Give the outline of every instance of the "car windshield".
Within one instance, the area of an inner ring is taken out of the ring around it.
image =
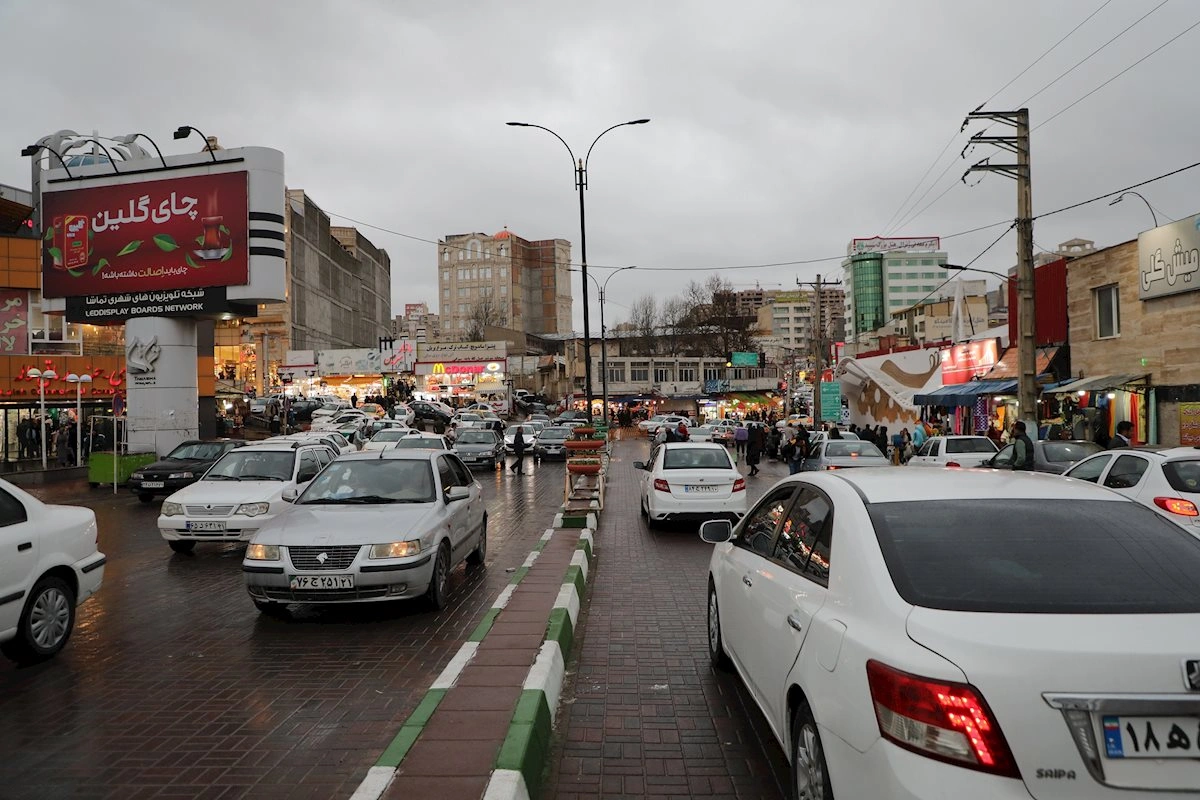
[[[434,501],[434,484],[430,463],[426,460],[373,459],[336,461],[320,473],[298,499],[297,504],[366,504],[425,503]]]
[[[256,480],[268,480],[287,481],[291,479],[295,460],[295,451],[262,451],[251,449],[239,448],[229,452],[206,473],[203,480],[233,480],[237,481]]]
[[[946,440],[946,453],[992,453],[996,452],[996,448],[992,441],[984,437],[972,437],[968,438],[954,438]]]
[[[880,451],[874,444],[863,441],[830,440],[826,445],[825,457],[884,457]]]
[[[1080,441],[1045,441],[1042,447],[1045,460],[1054,463],[1072,463],[1103,450],[1101,446],[1092,442]]]
[[[513,425],[506,429],[505,434],[506,437],[515,437],[516,432],[519,430],[523,435],[528,436],[535,434],[536,430],[529,426],[521,424],[523,425]]]
[[[484,431],[465,431],[457,438],[458,444],[491,444],[496,441],[493,435]]]
[[[337,411],[343,408],[342,404],[332,403],[328,403],[321,406],[321,410],[333,412]]]
[[[372,441],[379,442],[397,442],[406,436],[401,430],[392,428],[393,429],[384,429],[379,431],[372,437]]]
[[[462,413],[458,415],[460,420],[467,421],[478,421],[482,419],[480,415],[473,413]]]
[[[1162,467],[1164,475],[1172,488],[1178,492],[1195,494],[1200,492],[1200,460],[1187,460],[1183,461],[1173,461],[1165,462]]]
[[[234,447],[234,443],[206,442],[194,442],[181,445],[169,453],[165,458],[176,460],[215,460],[228,450]]]
[[[731,469],[732,465],[727,454],[723,450],[704,448],[668,448],[664,456],[663,469]]]
[[[945,610],[980,612],[1081,614],[1200,613],[1200,541],[1138,503],[1089,500],[1053,503],[1015,500],[1021,509],[1019,527],[1012,524],[1013,497],[991,499],[941,500],[935,503],[894,502],[867,505],[889,572],[899,594],[912,605]]]
[[[395,446],[399,449],[444,449],[441,438],[437,438],[420,436],[406,436],[399,440]]]
[[[555,427],[543,429],[539,436],[540,439],[557,439],[566,440],[571,434],[570,430],[564,428]]]

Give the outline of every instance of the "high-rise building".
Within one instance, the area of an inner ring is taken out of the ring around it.
[[[887,325],[890,330],[892,313],[915,305],[936,294],[948,277],[946,267],[947,253],[939,251],[940,241],[936,237],[921,239],[855,239],[848,247],[848,257],[842,262],[845,301],[846,339],[855,342],[866,339],[873,332]]]
[[[815,331],[815,294],[811,289],[791,292],[775,292],[772,300],[757,311],[757,326],[764,336],[770,337],[777,346],[806,353],[810,352]],[[845,302],[843,291],[837,288],[823,288],[821,292],[821,326],[824,338],[837,338]]]
[[[572,284],[570,266],[571,243],[564,239],[528,241],[506,229],[491,236],[480,233],[448,235],[438,243],[439,308],[444,336],[460,336],[479,331],[485,326],[507,327],[532,334],[566,333],[572,330]]]
[[[760,308],[772,302],[776,296],[780,294],[780,290],[765,290],[758,286],[753,289],[740,290],[734,293],[735,304],[735,312],[737,316],[753,318],[757,315]]]
[[[440,316],[429,312],[427,302],[404,304],[405,314],[394,317],[392,335],[397,338],[408,338],[418,342],[437,341],[441,336]]]

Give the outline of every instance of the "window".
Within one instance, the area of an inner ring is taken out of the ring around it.
[[[469,305],[465,303],[458,303],[458,311],[461,315],[467,313]]]
[[[1096,311],[1096,332],[1097,338],[1110,338],[1119,336],[1120,332],[1119,305],[1118,286],[1114,285],[1102,287],[1094,290],[1094,304]]]
[[[828,576],[828,531],[833,530],[829,522],[831,506],[825,497],[812,489],[804,488],[793,505],[776,540],[773,559],[787,567],[824,583]]]
[[[1079,464],[1070,470],[1065,474],[1069,477],[1096,483],[1106,467],[1111,460],[1111,456],[1106,455],[1088,460]]]
[[[970,438],[955,438],[946,440],[946,451],[948,454],[953,453],[968,453],[972,454],[989,453],[996,453],[996,446],[990,440],[985,437],[972,437]]]
[[[794,490],[792,486],[784,486],[768,494],[746,518],[742,525],[741,532],[737,543],[765,557],[770,557],[775,536],[775,531],[788,509]]]
[[[508,296],[508,285],[500,285],[499,290],[500,296]]]
[[[459,459],[451,457],[449,460],[456,475],[458,485],[470,487],[474,480],[468,469]]]
[[[1008,444],[1000,450],[998,454],[991,460],[991,466],[998,467],[1011,468],[1015,454],[1015,448],[1013,444]]]
[[[1162,465],[1163,473],[1169,484],[1175,491],[1185,493],[1200,493],[1200,460],[1185,460],[1183,461],[1168,461]]]
[[[491,259],[492,257],[492,252],[490,248],[485,248],[484,253],[484,258],[487,259]]]
[[[442,262],[448,262],[450,258],[448,249],[443,249],[442,254]]]
[[[608,372],[608,379],[610,383],[625,383],[625,364],[615,364],[613,365],[609,365]]]
[[[945,277],[944,274],[940,274],[936,272],[921,272],[921,278],[926,279],[936,279],[940,278]]]
[[[507,278],[508,274],[508,267],[502,265],[499,270],[499,274],[501,278]],[[501,249],[501,255],[503,255],[502,248]]]
[[[469,296],[470,290],[465,287],[459,287],[457,290],[457,296],[460,298],[465,298]]]
[[[719,368],[715,367],[703,367],[703,380],[706,382],[719,380]]]
[[[463,268],[459,268],[457,271],[457,279],[460,281],[466,280],[469,273],[467,269]]]
[[[656,366],[654,369],[654,383],[661,383],[668,382],[673,380],[672,375],[673,371],[671,367],[667,366]]]
[[[320,465],[313,450],[309,449],[301,454],[299,465],[297,472],[296,479],[297,483],[305,483],[315,478],[320,469]]]
[[[443,281],[450,281],[451,271],[448,269],[443,269],[441,272],[441,276]]]
[[[320,466],[323,467],[333,460],[333,456],[332,452],[324,448],[315,449],[316,456]]]
[[[919,278],[922,274],[915,272],[908,272],[904,274],[904,278],[910,280],[914,280]],[[924,277],[933,277],[927,275]]]
[[[649,381],[649,362],[635,362],[630,364],[630,381],[636,383],[640,382],[644,383]]]
[[[442,292],[443,298],[448,299],[451,297],[451,288],[444,288]]]
[[[5,527],[16,524],[22,523],[27,521],[27,514],[24,506],[19,500],[4,490],[0,488],[0,527]]]
[[[1121,455],[1116,460],[1105,479],[1104,486],[1115,489],[1126,489],[1135,487],[1139,483],[1149,466],[1148,460],[1140,457],[1129,455]]]
[[[695,364],[681,364],[678,370],[678,380],[681,382],[697,382],[697,372]]]
[[[922,259],[919,263],[923,266],[928,266],[933,264],[934,263],[932,259]]]
[[[492,276],[492,269],[489,267],[482,267],[479,271],[479,275],[481,279],[491,280]]]
[[[450,488],[458,483],[458,479],[447,458],[444,456],[438,458],[438,472],[444,498],[448,495]]]

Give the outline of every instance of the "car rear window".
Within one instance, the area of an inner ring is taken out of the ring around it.
[[[883,457],[882,453],[874,444],[863,441],[833,441],[826,443],[825,457],[851,457],[858,456]]]
[[[992,453],[996,452],[996,448],[990,440],[982,437],[976,438],[952,439],[946,439],[946,453]]]
[[[1047,503],[1007,499],[943,500],[933,503],[897,502],[867,505],[884,557],[897,592],[909,603],[926,608],[976,612],[1084,614],[1200,613],[1200,540],[1137,503],[1093,500]]]
[[[1200,493],[1200,460],[1165,462],[1162,466],[1164,475],[1172,488],[1178,492],[1187,493]]]
[[[1047,462],[1058,463],[1072,463],[1099,452],[1104,448],[1092,442],[1072,441],[1045,441],[1043,445],[1043,454]]]
[[[664,456],[663,469],[728,469],[733,468],[728,456],[723,450],[703,448],[668,448]]]

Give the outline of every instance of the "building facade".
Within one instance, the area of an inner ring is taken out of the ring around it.
[[[842,262],[846,337],[848,341],[859,342],[890,322],[892,313],[916,305],[929,297],[947,280],[947,254],[937,250],[937,239],[904,244],[905,240],[878,240],[877,250],[857,239],[848,249],[848,257]]]
[[[393,317],[392,336],[396,338],[408,338],[418,342],[435,341],[441,339],[441,330],[440,315],[429,312],[428,303],[406,303],[404,307],[404,314]]]
[[[778,348],[808,352],[812,351],[816,320],[815,292],[808,290],[789,292],[777,292],[771,300],[757,311],[757,329]],[[821,290],[821,328],[825,339],[838,338],[841,327],[845,303],[844,291],[835,287]]]
[[[941,298],[928,301],[892,313],[893,332],[911,344],[918,344],[959,340],[954,316],[956,301],[952,299]],[[988,302],[985,294],[966,294],[963,299],[961,330],[963,339],[990,328]]]
[[[456,337],[479,332],[486,326],[508,327],[533,334],[553,334],[571,331],[572,300],[571,243],[565,239],[525,240],[506,229],[491,236],[480,233],[448,235],[438,243],[439,309],[444,337]]]

